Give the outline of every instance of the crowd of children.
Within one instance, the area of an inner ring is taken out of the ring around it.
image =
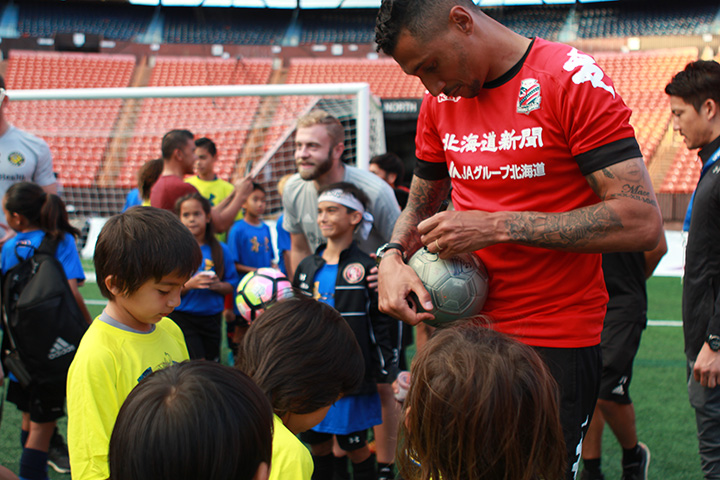
[[[262,267],[276,266],[269,227],[263,222],[266,191],[256,183],[245,200],[243,212],[228,231],[227,244],[219,240],[213,225],[213,197],[194,192],[176,199],[174,212],[147,206],[135,206],[109,219],[98,237],[94,257],[98,287],[109,303],[92,323],[76,286],[85,279],[63,201],[30,183],[16,184],[3,198],[3,208],[11,227],[19,233],[2,248],[2,273],[33,252],[47,234],[59,240],[57,255],[90,325],[79,346],[64,383],[51,389],[22,388],[10,375],[9,399],[23,412],[20,479],[47,480],[47,450],[67,394],[68,442],[73,480],[186,479],[325,480],[350,478],[348,460],[353,480],[377,480],[379,467],[368,443],[367,431],[383,422],[378,383],[391,383],[398,374],[398,357],[391,338],[397,322],[379,311],[377,293],[370,280],[375,262],[353,239],[367,237],[373,222],[365,192],[348,182],[326,185],[318,193],[318,224],[324,242],[295,268],[293,283],[297,296],[277,302],[251,323],[238,349],[235,368],[219,365],[223,315],[242,275]],[[530,349],[484,327],[439,332],[414,359],[398,451],[399,474],[408,479],[559,478],[564,469],[563,440],[557,415],[556,387],[539,357]],[[144,166],[142,199],[160,173],[155,162]],[[216,156],[216,147],[208,138],[196,141],[197,159]],[[211,160],[193,181],[204,188],[214,180]],[[280,260],[287,259],[288,242],[280,250]]]

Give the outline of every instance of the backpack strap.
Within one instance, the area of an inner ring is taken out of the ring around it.
[[[55,256],[59,243],[59,239],[55,238],[50,235],[46,233],[41,243],[37,248],[34,254],[43,253],[51,256]]]
[[[29,244],[28,245],[16,243],[14,253],[19,263],[34,256],[39,253],[48,255],[54,257],[58,247],[59,241],[46,233],[41,243],[37,248]],[[22,257],[18,252],[18,246],[33,250],[32,254],[26,257]]]

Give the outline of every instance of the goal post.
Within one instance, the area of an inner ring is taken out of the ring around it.
[[[119,212],[128,191],[136,186],[136,171],[145,161],[160,157],[160,140],[167,131],[174,129],[188,129],[197,137],[208,137],[217,144],[219,157],[216,171],[220,177],[230,181],[245,174],[251,167],[268,161],[256,178],[268,191],[268,215],[278,214],[282,206],[275,186],[282,175],[296,172],[293,154],[293,134],[297,118],[315,108],[321,108],[340,118],[346,132],[345,162],[366,169],[372,156],[386,151],[382,109],[378,99],[372,96],[367,83],[342,83],[338,84],[292,84],[75,89],[9,90],[6,115],[10,123],[47,141],[50,147],[62,192],[72,216],[79,221],[92,217],[106,217]]]

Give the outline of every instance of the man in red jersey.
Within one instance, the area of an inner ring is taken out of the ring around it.
[[[657,245],[662,227],[654,192],[629,120],[631,113],[593,58],[569,46],[520,36],[485,15],[471,0],[384,0],[378,15],[376,34],[377,47],[393,57],[406,73],[419,77],[428,90],[419,115],[416,143],[416,165],[408,204],[396,223],[390,246],[383,247],[379,278],[380,309],[414,325],[432,316],[409,307],[406,298],[414,291],[424,309],[431,309],[430,297],[413,270],[402,261],[423,245],[444,258],[463,252],[477,252],[490,273],[490,293],[483,312],[491,319],[493,328],[537,348],[561,387],[561,414],[568,452],[568,479],[576,475],[584,436],[596,401],[601,366],[599,342],[607,300],[599,252],[649,250]],[[451,187],[455,210],[434,214]]]

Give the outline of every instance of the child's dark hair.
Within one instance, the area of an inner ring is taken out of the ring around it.
[[[110,274],[114,277],[113,283],[122,293],[128,295],[134,293],[148,280],[160,281],[164,276],[172,274],[189,278],[198,268],[202,260],[202,255],[197,242],[190,232],[173,213],[159,208],[137,206],[110,218],[100,232],[95,249],[94,260],[99,289],[106,298],[113,298],[104,281]]]
[[[318,197],[324,193],[324,192],[338,189],[355,197],[363,206],[363,208],[367,210],[369,202],[369,199],[365,193],[354,184],[347,182],[338,182],[321,187],[318,192]],[[349,207],[346,207],[349,213],[350,212],[356,211]]]
[[[32,226],[39,228],[52,238],[59,240],[66,231],[76,237],[80,234],[79,230],[70,224],[65,204],[58,195],[46,192],[37,184],[30,182],[19,182],[10,186],[5,195],[5,208],[10,213],[16,213],[25,217]]]
[[[138,171],[137,178],[138,189],[143,200],[149,200],[152,187],[155,184],[162,173],[164,166],[163,158],[150,160],[144,163]]]
[[[265,194],[267,193],[265,189],[261,184],[254,182],[253,183],[253,192],[256,191],[260,191]]]
[[[559,417],[557,385],[543,361],[533,349],[502,334],[478,325],[467,324],[438,331],[413,360],[411,383],[405,403],[405,420],[402,424],[398,446],[398,460],[403,478],[480,480],[485,479],[525,480],[563,478],[566,464],[566,450]]]
[[[216,144],[210,139],[206,137],[203,137],[195,140],[195,146],[197,147],[206,149],[211,156],[217,156],[217,151]]]
[[[110,480],[136,480],[143,479],[166,480],[251,480],[261,463],[270,464],[272,453],[272,437],[273,421],[271,405],[262,391],[241,371],[212,362],[192,361],[173,365],[152,374],[138,384],[125,400],[120,410],[110,439],[109,458]]]
[[[199,193],[195,192],[184,196],[177,200],[175,206],[175,212],[180,218],[182,204],[188,200],[195,200],[199,202],[208,219],[205,232],[204,241],[211,249],[211,255],[214,266],[214,270],[218,278],[222,279],[224,275],[224,260],[223,251],[221,246],[215,235],[214,225],[211,216],[212,205],[208,199],[204,197]]]
[[[301,414],[310,413],[332,404],[342,395],[351,394],[361,383],[364,377],[364,360],[355,336],[348,324],[336,310],[324,303],[304,297],[294,297],[280,301],[268,309],[255,320],[248,330],[242,342],[238,367],[251,377],[269,398],[277,415],[281,417],[287,413]]]

